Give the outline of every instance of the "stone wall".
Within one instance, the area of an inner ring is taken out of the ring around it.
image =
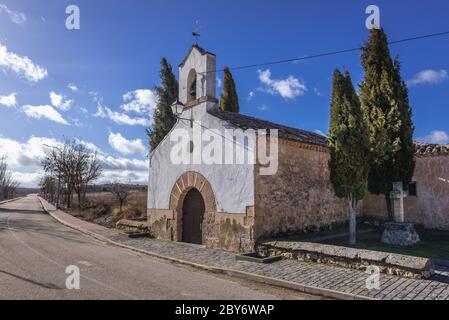
[[[408,197],[404,199],[404,206],[405,220],[432,229],[449,230],[449,156],[420,156],[416,158],[416,166],[413,181],[417,183],[417,197]],[[362,202],[361,210],[363,215],[369,216],[373,216],[385,219],[387,218],[387,211],[384,196],[368,195]]]
[[[182,208],[186,194],[193,188],[196,188],[201,194],[205,203],[205,210],[202,227],[202,236],[203,244],[210,248],[216,248],[236,252],[250,252],[254,250],[255,243],[253,235],[254,213],[254,207],[250,206],[246,208],[246,213],[229,213],[217,212],[216,199],[215,194],[210,183],[200,173],[190,171],[183,174],[177,181],[173,187],[170,196],[170,209],[148,209],[148,224],[151,234],[156,238],[168,241],[182,241]]]
[[[256,238],[292,233],[313,231],[328,227],[333,224],[346,222],[348,214],[348,204],[343,200],[337,198],[330,183],[328,166],[329,154],[328,149],[320,146],[279,139],[279,161],[278,172],[272,176],[259,176],[259,169],[256,165],[255,176],[255,230]]]

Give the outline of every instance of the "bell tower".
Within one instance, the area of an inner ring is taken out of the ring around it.
[[[206,102],[217,102],[216,95],[216,55],[206,51],[197,45],[193,45],[184,60],[179,66],[179,101],[186,107],[191,107]]]

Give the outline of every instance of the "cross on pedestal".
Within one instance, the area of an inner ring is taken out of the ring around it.
[[[403,198],[407,197],[407,193],[403,191],[403,183],[401,182],[394,182],[393,185],[393,189],[390,193],[390,198],[391,198],[394,217],[395,222],[403,223],[405,221],[404,214],[404,203]]]

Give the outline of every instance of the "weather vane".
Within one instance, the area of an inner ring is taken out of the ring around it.
[[[201,29],[201,26],[199,24],[198,19],[195,24],[195,28],[193,32],[192,33],[193,37],[195,37],[196,41],[197,46],[198,44],[198,40],[201,35],[200,33]]]

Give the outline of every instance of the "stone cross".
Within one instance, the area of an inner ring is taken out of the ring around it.
[[[393,189],[390,193],[390,197],[392,201],[392,204],[395,222],[402,223],[405,221],[404,216],[404,204],[403,200],[407,195],[407,193],[403,191],[403,183],[401,182],[394,182],[393,185]]]

